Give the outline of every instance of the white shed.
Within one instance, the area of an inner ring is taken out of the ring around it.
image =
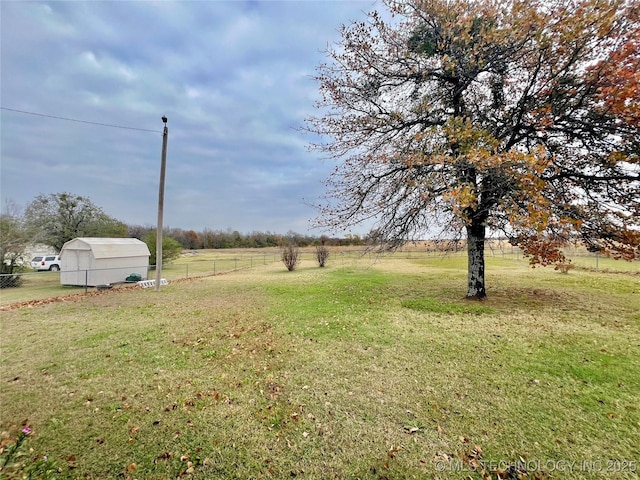
[[[93,286],[123,282],[131,273],[139,273],[143,279],[147,279],[150,253],[146,243],[134,238],[76,238],[65,243],[60,253],[60,280],[62,285]]]

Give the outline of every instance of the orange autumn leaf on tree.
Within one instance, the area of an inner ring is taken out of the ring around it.
[[[637,27],[630,30],[628,34],[618,40],[619,45],[609,55],[606,59],[601,61],[595,66],[590,69],[597,78],[599,97],[603,103],[606,111],[618,117],[620,121],[628,124],[636,128],[640,128],[640,31]],[[638,23],[640,14],[640,8],[636,3],[626,9],[623,14],[627,21],[631,23]]]

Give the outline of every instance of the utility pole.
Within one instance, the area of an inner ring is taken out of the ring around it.
[[[164,196],[167,145],[168,137],[167,117],[163,115],[162,120],[164,123],[160,178],[159,186],[158,209],[157,230],[156,243],[156,269],[155,292],[160,290],[162,263],[162,244],[163,222]]]

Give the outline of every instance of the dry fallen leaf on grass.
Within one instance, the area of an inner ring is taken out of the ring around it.
[[[173,453],[171,452],[166,452],[165,450],[165,452],[155,458],[154,463],[156,463],[161,460],[167,460],[173,458]]]

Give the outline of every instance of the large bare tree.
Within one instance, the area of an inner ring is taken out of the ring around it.
[[[532,263],[546,264],[564,261],[560,246],[568,240],[580,240],[590,249],[629,259],[640,254],[640,147],[638,88],[640,67],[638,3],[621,0],[550,1],[546,0],[411,0],[385,3],[394,17],[386,22],[378,12],[369,13],[368,20],[342,27],[342,41],[328,50],[328,61],[318,67],[317,79],[322,95],[319,115],[309,119],[306,129],[323,139],[312,146],[340,162],[328,180],[328,202],[320,207],[319,224],[338,229],[373,220],[373,235],[384,248],[395,248],[438,227],[466,233],[468,253],[468,298],[486,298],[484,244],[488,229],[503,232],[531,258]]]

